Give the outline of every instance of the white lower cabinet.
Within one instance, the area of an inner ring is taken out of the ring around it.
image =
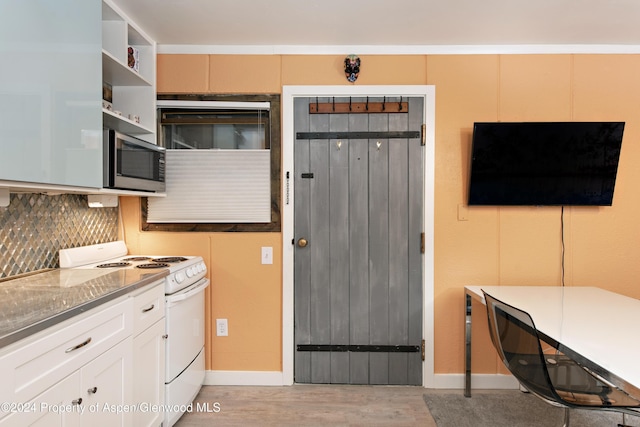
[[[132,426],[160,426],[164,416],[162,406],[164,402],[164,336],[165,332],[163,286],[161,281],[145,288],[141,292],[98,307],[0,350],[0,427],[51,426],[127,427]]]
[[[164,402],[164,384],[165,342],[164,338],[165,330],[165,323],[163,318],[134,338],[134,365],[133,380],[134,396],[133,401],[135,405],[139,405],[140,410],[134,412],[134,427],[145,427],[160,426],[164,418],[164,412],[158,409]]]
[[[134,427],[155,427],[160,426],[164,418],[164,412],[160,410],[165,400],[164,396],[165,350],[165,309],[164,286],[156,286],[134,295],[134,316],[133,363],[134,367],[133,380],[133,403],[139,409],[134,412]]]
[[[76,371],[51,387],[35,398],[23,405],[12,402],[11,414],[0,420],[0,427],[25,427],[30,426],[47,427],[51,426],[70,427],[80,426],[80,408],[78,400],[80,389],[80,372]],[[76,396],[74,399],[69,396]]]
[[[131,400],[131,388],[127,383],[132,374],[131,338],[129,337],[114,347],[57,383],[25,405],[15,407],[12,414],[0,422],[1,426],[88,426],[95,427],[132,426],[132,413],[125,411],[126,406]]]
[[[133,371],[132,343],[133,338],[129,337],[85,366],[81,370],[81,384],[79,396],[83,399],[80,406],[84,411],[81,416],[82,425],[92,427],[137,426],[137,424],[132,424],[133,414],[129,409],[132,398],[131,380]]]

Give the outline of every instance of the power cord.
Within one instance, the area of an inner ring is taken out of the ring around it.
[[[565,252],[564,229],[564,204],[561,208],[561,286],[564,287],[565,285]]]

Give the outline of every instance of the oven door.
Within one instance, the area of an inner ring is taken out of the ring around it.
[[[193,285],[173,294],[165,296],[166,302],[166,330],[168,336],[166,342],[166,383],[170,383],[184,370],[192,363],[204,346],[204,291],[210,282],[204,277]]]

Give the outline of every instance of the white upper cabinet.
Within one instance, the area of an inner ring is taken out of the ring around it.
[[[0,128],[0,187],[53,189],[57,186],[82,192],[103,187],[102,142],[103,127],[112,128],[156,144],[155,82],[156,74],[156,45],[109,0],[60,0],[53,2],[34,0],[9,1],[0,0]],[[103,107],[103,88],[111,85],[112,105],[110,110]],[[129,47],[135,53],[136,67],[129,67]]]
[[[98,24],[101,18],[101,5],[94,1],[61,0],[52,3],[32,0],[10,1],[1,0],[0,5],[0,109],[0,180],[9,180],[68,185],[97,187],[102,185],[102,131],[101,102],[101,31]]]

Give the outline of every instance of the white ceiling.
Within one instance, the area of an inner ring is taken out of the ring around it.
[[[224,46],[228,49],[250,46],[264,48],[300,46],[314,48],[331,46],[400,47],[503,46],[609,46],[636,51],[640,48],[640,0],[366,0],[111,0],[157,42],[159,51],[166,45],[178,50],[181,46]]]

